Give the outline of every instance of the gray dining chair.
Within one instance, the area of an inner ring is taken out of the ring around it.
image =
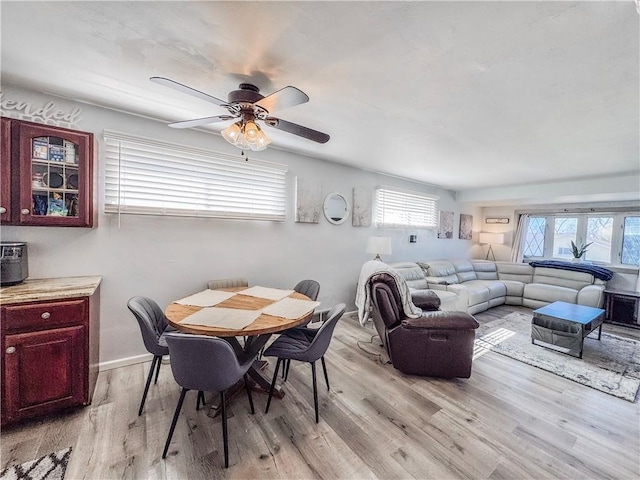
[[[330,311],[327,319],[319,329],[311,336],[301,334],[294,337],[283,335],[274,341],[264,352],[264,356],[278,357],[268,397],[265,413],[268,413],[278,373],[281,363],[287,360],[293,360],[311,363],[315,414],[315,422],[319,423],[317,385],[315,363],[319,358],[321,361],[327,387],[329,391],[329,381],[324,356],[329,346],[335,326],[346,310],[346,304],[342,303],[333,307]]]
[[[210,280],[207,284],[207,288],[215,290],[216,289],[236,287],[248,287],[248,281],[243,278],[238,277],[236,278],[232,278],[218,279]]]
[[[295,292],[300,293],[306,296],[311,300],[316,301],[318,297],[320,289],[320,285],[316,280],[307,279],[299,282],[295,285],[294,290]],[[311,318],[299,326],[281,332],[281,335],[297,336],[300,333],[299,330],[304,329],[311,319]],[[288,360],[283,364],[282,375],[283,379],[286,381],[290,366],[290,360]]]
[[[186,393],[190,390],[207,391],[219,391],[222,416],[224,459],[225,468],[228,468],[228,448],[227,419],[225,391],[243,378],[252,414],[255,412],[251,393],[247,379],[247,372],[253,363],[255,356],[246,358],[240,363],[232,346],[226,341],[220,338],[210,336],[178,333],[170,333],[166,337],[171,359],[171,367],[175,380],[182,388],[181,392],[163,452],[162,459],[166,457]]]
[[[170,326],[163,312],[156,302],[149,298],[142,296],[131,297],[127,304],[128,307],[138,322],[146,350],[153,355],[152,363],[147,378],[141,402],[139,407],[138,416],[142,414],[152,377],[155,371],[155,383],[157,384],[158,377],[163,356],[169,354],[169,350],[165,340],[167,332],[176,330]]]

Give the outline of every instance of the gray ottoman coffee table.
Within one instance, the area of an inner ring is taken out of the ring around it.
[[[557,301],[534,311],[531,328],[531,336],[533,345],[537,341],[549,345],[566,349],[566,353],[582,358],[583,344],[584,338],[598,327],[598,340],[601,340],[601,331],[604,318],[605,310],[596,308]]]

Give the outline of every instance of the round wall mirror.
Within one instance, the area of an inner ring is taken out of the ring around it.
[[[324,199],[324,215],[329,222],[333,224],[340,224],[346,221],[350,211],[347,201],[340,193],[331,193]]]

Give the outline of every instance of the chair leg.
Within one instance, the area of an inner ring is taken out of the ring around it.
[[[154,355],[153,359],[147,378],[146,383],[141,402],[139,408],[138,416],[141,416],[144,406],[149,388],[154,372],[156,368],[156,363],[161,361],[161,357]]]
[[[249,401],[251,414],[255,413],[254,405],[253,403],[251,390],[248,381],[248,376],[245,372],[243,379],[244,377],[244,383],[245,389],[247,393],[248,399]]]
[[[278,371],[282,360],[281,358],[278,358],[274,374],[270,388],[269,393],[268,399],[265,411],[265,413],[268,413],[275,385],[277,378]]]
[[[206,403],[204,393],[203,391],[199,391],[197,397],[197,401],[196,410],[200,410],[199,409],[201,403],[203,407]]]
[[[286,382],[288,378],[289,371],[291,362],[291,359],[286,359],[285,362],[284,369],[283,367],[283,372],[284,382]]]
[[[224,462],[225,468],[228,468],[228,443],[227,422],[226,401],[225,396],[225,392],[221,390],[220,395],[220,400],[222,411],[222,418],[223,440],[224,458]]]
[[[161,365],[162,363],[162,356],[160,356],[158,362],[157,360],[157,365],[156,369],[155,376],[154,384],[157,384],[157,382]]]
[[[182,388],[181,394],[175,411],[173,419],[167,439],[165,445],[162,456],[163,459],[166,459],[167,454],[177,421],[181,410],[186,393],[189,389]]]
[[[330,389],[327,371],[325,360],[323,355],[321,358],[322,368],[323,366],[324,375],[326,383],[327,388],[328,392]]]
[[[313,389],[314,397],[315,418],[315,422],[319,424],[318,403],[317,386],[315,362],[311,362],[312,372]]]

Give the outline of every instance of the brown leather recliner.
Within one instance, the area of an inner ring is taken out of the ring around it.
[[[465,312],[439,311],[440,301],[436,294],[428,291],[417,293],[412,297],[413,303],[424,311],[420,318],[408,318],[403,310],[400,294],[394,277],[386,273],[381,273],[371,277],[370,283],[374,325],[390,357],[392,365],[403,373],[426,376],[470,378],[475,336],[475,330],[479,325],[474,317]]]

